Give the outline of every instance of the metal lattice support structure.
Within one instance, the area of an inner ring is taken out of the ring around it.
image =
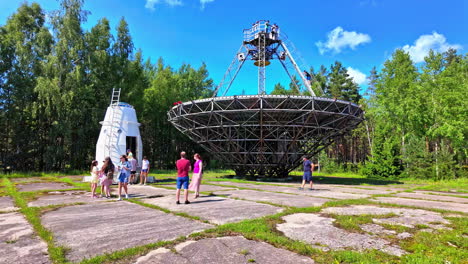
[[[297,74],[304,85],[312,96],[317,95],[312,89],[310,83],[304,75],[294,57],[300,57],[291,41],[287,38],[285,34],[280,34],[279,29],[274,23],[273,27],[268,21],[261,20],[254,24],[252,28],[244,29],[244,39],[242,44],[228,68],[220,83],[215,90],[213,96],[225,96],[246,61],[253,60],[258,69],[258,94],[265,94],[266,71],[266,67],[271,64],[270,60],[278,60],[292,81],[293,75]],[[292,82],[297,86],[297,82]]]
[[[215,155],[227,165],[231,167],[240,175],[265,175],[271,177],[281,177],[285,176],[296,167],[303,155],[312,156],[333,142],[336,138],[345,134],[358,125],[363,119],[363,111],[358,105],[344,101],[325,98],[302,96],[255,95],[251,96],[216,97],[188,102],[175,106],[168,112],[169,121],[180,131]]]
[[[339,100],[316,97],[309,80],[300,69],[305,67],[297,63],[294,57],[299,58],[295,47],[284,34],[280,34],[279,26],[272,24],[264,20],[255,22],[252,27],[244,30],[244,39],[242,44],[220,83],[217,87],[212,98],[186,102],[173,107],[168,113],[168,119],[177,129],[192,139],[233,169],[240,175],[256,175],[274,177],[284,177],[298,165],[302,156],[313,156],[330,144],[337,138],[347,133],[363,121],[363,110],[355,104]],[[265,94],[265,67],[269,65],[271,60],[278,60],[299,91],[299,86],[293,79],[293,74],[297,75],[312,96],[278,96]],[[258,95],[248,96],[225,96],[243,65],[251,59],[258,68]]]

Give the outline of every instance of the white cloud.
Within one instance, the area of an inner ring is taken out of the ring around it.
[[[348,73],[353,79],[356,84],[361,85],[366,83],[366,75],[358,70],[350,67],[348,67],[347,70]]]
[[[343,48],[349,47],[352,49],[361,44],[370,42],[371,40],[370,36],[362,33],[358,33],[354,31],[350,32],[348,31],[344,31],[343,28],[338,26],[327,34],[327,42],[324,43],[320,41],[315,44],[318,48],[321,55],[328,51],[333,51],[336,53],[340,53]]]
[[[155,5],[159,4],[164,3],[170,6],[179,6],[183,5],[182,1],[180,0],[146,0],[146,3],[145,8],[147,8],[151,10],[155,10]]]
[[[431,49],[437,52],[445,52],[450,48],[457,49],[461,49],[463,46],[456,44],[451,44],[447,43],[445,36],[436,32],[433,32],[432,35],[421,35],[414,43],[414,45],[405,45],[402,49],[407,52],[408,52],[414,62],[418,63],[424,61],[424,57],[428,55],[428,54]]]
[[[206,4],[209,3],[216,1],[214,0],[200,0],[201,7],[202,11],[204,9]]]

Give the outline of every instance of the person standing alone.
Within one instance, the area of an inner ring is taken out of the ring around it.
[[[307,181],[311,182],[310,183],[310,187],[309,190],[312,190],[313,188],[312,173],[314,169],[315,166],[314,165],[305,155],[303,158],[303,167],[304,171],[302,183],[301,188],[300,186],[299,190],[304,190],[304,187]]]
[[[180,159],[176,161],[177,173],[177,181],[176,200],[176,204],[180,204],[179,198],[180,196],[180,190],[183,185],[184,191],[185,204],[191,204],[188,200],[188,196],[189,174],[190,169],[191,171],[191,166],[190,161],[186,158],[186,154],[183,150],[180,154]]]
[[[140,185],[146,185],[146,182],[150,167],[150,163],[147,158],[148,157],[144,156],[142,162],[142,167],[140,175]]]

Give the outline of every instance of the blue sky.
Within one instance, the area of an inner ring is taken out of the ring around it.
[[[380,69],[385,61],[398,47],[407,50],[415,62],[420,62],[430,48],[442,52],[452,46],[465,54],[468,49],[468,1],[458,0],[435,1],[431,0],[335,0],[325,1],[299,0],[279,1],[217,0],[86,0],[84,9],[92,11],[83,27],[88,31],[102,17],[108,18],[114,29],[121,17],[126,17],[135,46],[142,49],[144,57],[150,58],[154,63],[160,56],[175,69],[185,62],[197,68],[204,61],[215,83],[219,82],[242,42],[242,30],[258,20],[267,19],[278,24],[293,42],[308,65],[318,69],[322,64],[328,67],[337,60],[343,63],[358,84],[365,88],[365,78],[373,66]],[[255,67],[249,64],[244,67],[228,94],[239,94],[243,90],[248,94],[255,94],[257,90],[257,72]],[[267,67],[267,91],[271,91],[275,83],[280,82],[284,85],[290,83],[276,61]],[[6,20],[24,0],[0,0],[0,25],[5,24]],[[47,12],[59,8],[59,2],[54,0],[37,0]]]

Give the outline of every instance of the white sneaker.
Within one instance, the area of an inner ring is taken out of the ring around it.
[[[123,199],[120,197],[119,196],[118,201],[121,201]]]
[[[128,194],[126,194],[125,197],[127,200],[129,198]]]

